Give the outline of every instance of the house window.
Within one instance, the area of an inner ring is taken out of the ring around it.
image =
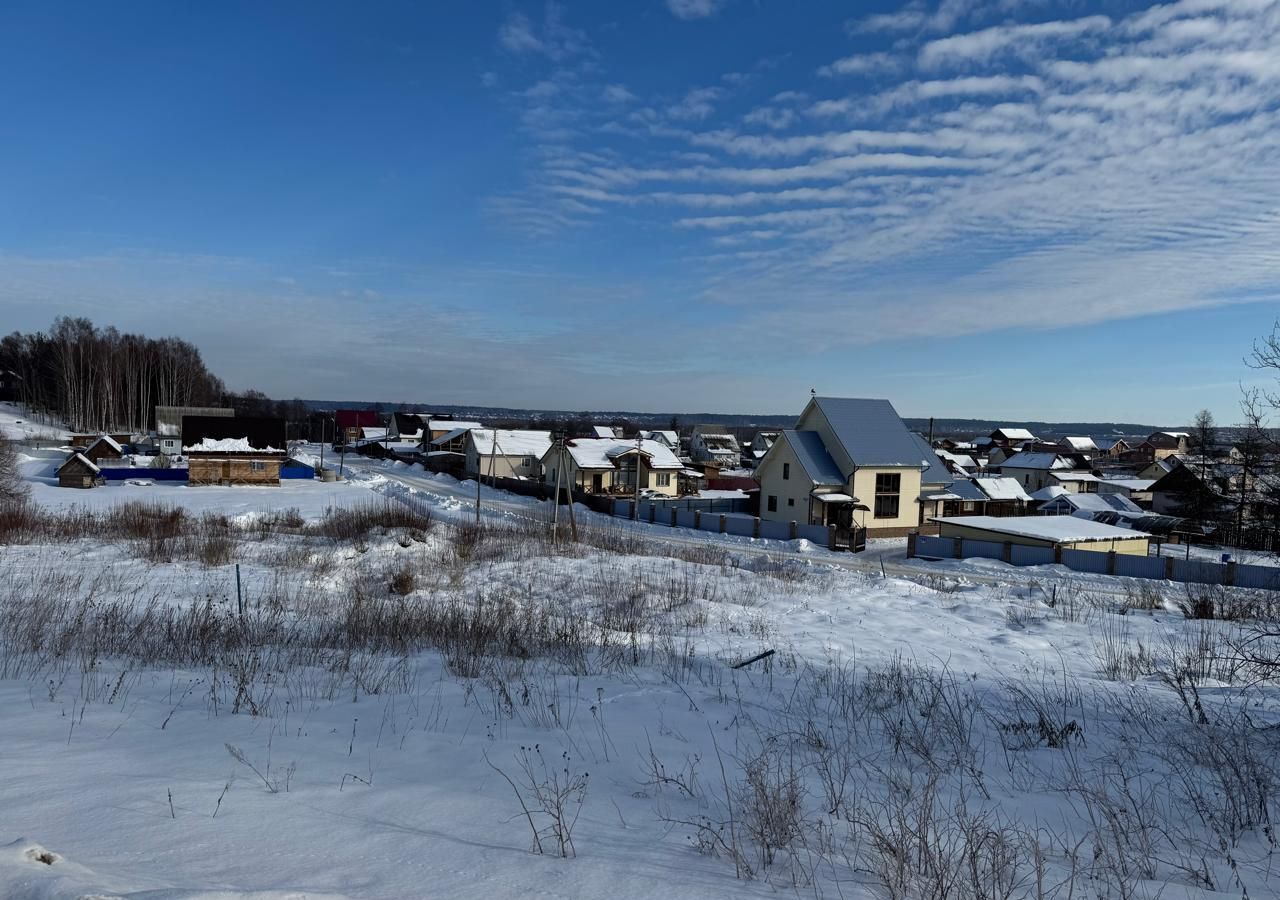
[[[790,467],[789,463],[783,463],[782,478],[785,480],[789,480]]]
[[[770,512],[777,512],[777,497],[774,495],[769,495],[767,499],[767,510]]]
[[[526,469],[531,467],[531,458],[525,458],[521,460],[520,467]]]
[[[671,483],[671,477],[670,473],[658,473],[656,476],[656,484],[660,487],[669,487]]]
[[[877,473],[875,483],[875,495],[874,516],[878,519],[891,519],[899,517],[901,477],[900,473]]]
[[[788,498],[787,503],[788,507],[794,507],[795,503],[795,499],[793,498]]]
[[[266,464],[261,461],[250,461],[250,471],[257,472],[262,472],[266,470]]]

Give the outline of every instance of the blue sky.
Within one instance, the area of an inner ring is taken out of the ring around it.
[[[977,0],[868,4],[758,0],[636,0],[626,3],[4,4],[0,30],[0,330],[46,328],[57,313],[195,341],[230,386],[288,396],[672,411],[796,412],[814,386],[827,395],[887,396],[905,414],[1184,423],[1202,406],[1234,422],[1240,383],[1258,380],[1241,359],[1280,311],[1280,1],[1182,0],[1166,4]]]

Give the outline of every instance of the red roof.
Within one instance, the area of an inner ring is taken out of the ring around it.
[[[385,422],[379,414],[368,410],[337,410],[334,415],[337,428],[385,427]]]

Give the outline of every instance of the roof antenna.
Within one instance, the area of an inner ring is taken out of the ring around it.
[[[816,397],[816,388],[812,387],[811,388],[811,397]]]

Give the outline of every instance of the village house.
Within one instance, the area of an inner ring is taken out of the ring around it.
[[[958,478],[951,484],[938,492],[926,495],[926,500],[942,502],[936,509],[939,517],[951,517],[979,515],[1004,517],[1024,515],[1030,499],[1016,479],[996,476],[994,477]]]
[[[1118,494],[1063,493],[1041,505],[1037,511],[1040,515],[1073,515],[1079,512],[1117,512],[1139,514],[1143,511],[1130,500]]]
[[[1097,493],[1102,494],[1117,494],[1125,497],[1142,509],[1150,509],[1152,501],[1152,489],[1156,480],[1148,479],[1124,478],[1104,478],[1097,483]]]
[[[1171,456],[1188,453],[1190,437],[1188,433],[1182,432],[1159,431],[1151,434],[1138,447],[1149,459],[1160,460]]]
[[[1057,441],[1058,448],[1068,453],[1082,454],[1091,456],[1100,452],[1098,446],[1091,437],[1083,436],[1064,436]]]
[[[97,464],[104,460],[118,460],[123,459],[125,452],[121,442],[109,435],[101,435],[81,451],[82,455],[91,462]]]
[[[183,417],[188,415],[210,417],[234,418],[234,409],[222,407],[170,406],[155,406],[156,445],[160,454],[167,457],[179,456],[182,452],[182,435]]]
[[[678,497],[680,476],[685,466],[665,443],[654,440],[629,441],[612,438],[581,438],[567,441],[562,445],[553,445],[541,458],[544,483],[553,486],[559,481],[561,487],[588,493],[630,493],[638,489]]]
[[[1060,486],[1072,493],[1096,493],[1101,479],[1096,475],[1086,470],[1072,470],[1068,471],[1049,471],[1050,483]]]
[[[103,483],[100,468],[81,453],[77,452],[72,454],[57,470],[59,486],[65,488],[77,488],[88,489]]]
[[[428,420],[425,431],[424,439],[424,446],[437,440],[447,434],[459,431],[464,431],[484,427],[478,422],[440,418]]]
[[[923,515],[945,501],[925,501],[924,494],[938,494],[952,479],[925,440],[909,431],[888,400],[813,397],[791,430],[783,430],[756,470],[761,494],[760,517],[772,521],[793,521],[817,525],[834,525],[839,529],[865,528],[869,536],[900,536],[920,526]]]
[[[1002,447],[1007,450],[1027,442],[1033,442],[1037,439],[1028,429],[1003,426],[994,430],[988,437],[992,446]]]
[[[112,433],[104,435],[100,432],[91,432],[89,433],[75,434],[71,435],[68,444],[72,448],[81,450],[90,446],[105,436],[110,438],[120,445],[129,444],[132,440],[132,435],[128,433]]]
[[[780,432],[775,430],[757,432],[748,446],[747,453],[749,464],[753,467],[757,466],[779,436]]]
[[[467,436],[471,429],[464,427],[460,427],[445,433],[427,443],[423,448],[428,452],[444,452],[464,454],[466,450]]]
[[[943,462],[947,469],[953,474],[961,476],[971,476],[979,473],[981,466],[973,456],[956,453],[941,449],[934,452]]]
[[[1129,452],[1134,448],[1123,438],[1101,438],[1094,440],[1100,452],[1113,459],[1122,457],[1125,453]]]
[[[511,478],[540,480],[542,476],[541,461],[552,444],[550,431],[489,429],[475,427],[465,431],[465,472],[469,477],[494,478]]]
[[[188,483],[194,485],[279,485],[280,470],[287,457],[286,423],[282,418],[202,416],[183,415],[182,448],[188,459]]]
[[[638,435],[644,440],[653,440],[658,441],[664,444],[678,456],[681,448],[681,442],[678,432],[674,430],[641,430]]]
[[[339,409],[334,414],[336,432],[335,443],[355,444],[363,440],[382,439],[387,436],[389,417],[372,410],[361,410]]]
[[[736,468],[741,465],[742,455],[741,447],[736,437],[723,425],[711,424],[695,425],[690,437],[690,455],[695,462],[713,463],[719,468]]]
[[[1058,453],[1029,453],[1024,452],[1015,454],[999,462],[999,474],[1016,478],[1029,494],[1055,482],[1050,475],[1056,472],[1065,472],[1075,470],[1072,462]]]

